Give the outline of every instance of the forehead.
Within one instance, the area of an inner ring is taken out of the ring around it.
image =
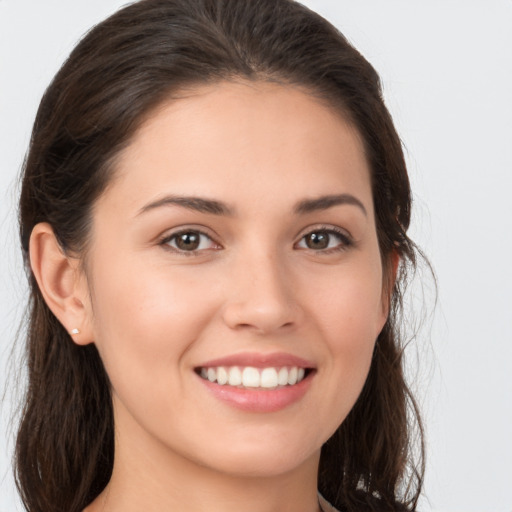
[[[173,192],[209,196],[221,195],[228,200],[240,198],[244,190],[263,199],[278,194],[284,204],[288,199],[294,203],[299,195],[324,195],[337,186],[341,194],[355,188],[371,202],[369,171],[361,139],[357,131],[342,115],[338,109],[331,108],[303,89],[295,86],[261,82],[224,82],[213,85],[197,87],[183,92],[180,97],[161,104],[143,124],[117,160],[112,188],[136,206],[137,202],[156,196],[169,186]]]

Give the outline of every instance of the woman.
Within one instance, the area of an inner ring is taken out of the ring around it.
[[[401,348],[396,322],[407,267],[415,261],[414,245],[406,235],[410,217],[410,189],[400,143],[382,99],[377,73],[328,22],[299,4],[288,0],[142,0],[123,9],[93,29],[75,49],[46,92],[38,112],[24,174],[20,206],[21,238],[30,273],[32,306],[28,342],[30,384],[18,436],[16,475],[21,494],[28,511],[209,510],[288,511],[348,510],[414,510],[421,488],[423,465],[411,460],[409,410],[418,415],[402,374]]]

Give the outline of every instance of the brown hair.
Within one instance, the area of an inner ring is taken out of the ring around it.
[[[401,144],[384,104],[378,74],[330,23],[293,0],[142,0],[121,10],[91,30],[76,47],[47,90],[39,107],[25,164],[20,206],[20,230],[24,256],[28,258],[28,241],[33,227],[40,222],[50,223],[63,250],[86,254],[92,206],[110,181],[116,156],[130,141],[140,124],[159,104],[188,86],[234,79],[273,81],[303,86],[342,112],[361,133],[370,165],[378,237],[383,264],[389,275],[393,251],[401,257],[399,274],[391,294],[390,316],[377,341],[370,371],[364,389],[350,414],[322,449],[319,474],[319,488],[326,498],[343,511],[415,510],[423,479],[423,437],[417,408],[405,382],[402,365],[402,348],[397,329],[406,274],[415,264],[415,247],[406,234],[410,220],[411,194]],[[77,346],[45,304],[31,272],[30,319],[27,343],[29,383],[16,445],[16,480],[27,511],[78,512],[88,505],[108,483],[113,466],[114,450],[113,416],[109,381],[95,346]],[[420,449],[417,463],[413,461],[411,423],[419,426]]]

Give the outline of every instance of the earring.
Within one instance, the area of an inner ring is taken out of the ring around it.
[[[75,335],[80,334],[80,330],[76,328],[72,329],[70,333],[71,335]]]

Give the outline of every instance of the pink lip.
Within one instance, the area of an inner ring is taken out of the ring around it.
[[[208,390],[211,393],[218,399],[235,408],[245,411],[257,413],[267,413],[279,411],[299,401],[306,393],[310,386],[316,372],[311,372],[302,381],[295,385],[273,389],[263,390],[261,388],[255,389],[240,388],[227,385],[221,385],[213,383],[198,376],[198,378]]]
[[[244,367],[249,366],[257,368],[274,367],[295,367],[315,369],[315,365],[312,362],[287,353],[272,353],[268,354],[252,353],[235,354],[206,362],[198,366],[198,368],[218,367],[221,366],[228,367],[237,366]]]
[[[297,367],[311,370],[302,381],[297,384],[273,389],[250,389],[226,385],[220,385],[197,376],[200,381],[214,397],[233,407],[245,411],[259,413],[277,412],[299,401],[307,392],[316,373],[315,364],[309,361],[287,353],[272,353],[268,354],[254,353],[241,353],[209,361],[200,365],[195,369],[214,367],[231,367],[235,366],[260,368],[271,367],[279,368],[284,367]]]

